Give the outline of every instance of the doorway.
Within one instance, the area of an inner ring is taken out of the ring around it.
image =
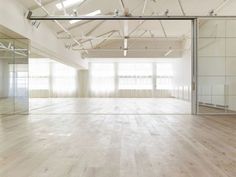
[[[88,70],[78,70],[78,95],[69,97],[59,94],[56,97],[52,94],[45,99],[50,99],[51,108],[44,106],[33,113],[37,113],[41,112],[56,113],[109,114],[189,114],[194,113],[192,109],[193,105],[192,77],[193,69],[193,57],[192,52],[193,44],[192,25],[191,20],[150,20],[144,21],[131,20],[127,21],[106,21],[102,23],[108,28],[101,27],[94,29],[92,34],[95,39],[91,40],[91,36],[84,36],[83,40],[83,47],[75,45],[73,49],[82,53],[82,56],[89,62],[89,66]],[[31,100],[38,100],[37,91],[34,90],[34,95]],[[79,29],[75,28],[71,32],[77,33]],[[53,75],[52,71],[47,72]],[[54,92],[48,90],[47,93]],[[65,107],[66,104],[66,109],[59,109]],[[87,30],[84,29],[83,34]]]

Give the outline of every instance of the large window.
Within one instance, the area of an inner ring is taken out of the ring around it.
[[[29,76],[30,74],[29,83],[30,81],[29,88],[31,90],[49,90],[49,86],[50,70],[50,61],[45,59],[33,59],[35,60],[30,60],[29,65]]]
[[[159,90],[171,90],[172,88],[173,71],[172,64],[170,63],[156,63],[156,89]]]
[[[165,94],[165,96],[171,96],[173,75],[173,62],[131,62],[126,62],[102,63],[96,62],[98,63],[90,63],[90,90],[91,96],[102,97],[107,97],[105,96],[114,97],[138,97],[143,96],[151,97],[155,95]],[[161,92],[164,90],[165,92]]]
[[[118,66],[118,76],[119,82],[118,89],[123,90],[130,90],[128,89],[137,90],[147,90],[152,89],[152,64],[150,63],[119,63]]]
[[[63,64],[54,62],[51,67],[52,67],[52,89],[54,93],[54,95],[62,95],[66,96],[67,95],[75,94],[77,89],[77,74],[76,70]]]
[[[49,59],[31,59],[29,63],[29,87],[33,94],[30,95],[33,97],[65,97],[76,96],[77,92],[77,73],[76,69],[73,68],[63,64],[53,61]]]
[[[115,87],[115,82],[114,78],[115,74],[114,65],[113,63],[92,63],[91,66],[90,71],[90,75],[91,81],[90,86],[91,92],[95,94],[97,93],[101,93],[108,94],[114,91]]]

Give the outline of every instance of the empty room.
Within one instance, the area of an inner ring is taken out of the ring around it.
[[[0,0],[0,177],[162,177],[216,177],[234,177],[236,173],[236,53],[236,2],[232,0],[103,0]]]

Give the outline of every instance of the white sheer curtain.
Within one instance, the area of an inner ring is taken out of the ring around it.
[[[158,62],[160,63],[155,63],[155,71],[154,75],[156,84],[155,83],[154,96],[157,97],[173,97],[172,94],[173,88],[172,84],[173,78],[173,66],[171,62]]]
[[[59,63],[53,62],[51,68],[52,78],[51,82],[52,88],[52,97],[73,97],[77,95],[77,71],[74,69],[63,64]]]
[[[46,59],[30,59],[29,62],[29,85],[30,97],[50,97],[50,60]]]
[[[120,62],[108,63],[99,62],[95,63],[90,63],[89,76],[90,85],[89,83],[90,93],[89,97],[115,97],[133,98],[167,97],[172,97],[172,92],[173,88],[172,84],[173,76],[173,67],[171,62]]]
[[[121,97],[152,97],[153,82],[152,81],[152,71],[153,73],[152,63],[119,63],[118,66],[118,91],[119,91],[118,95]]]
[[[157,63],[156,66],[156,89],[159,90],[170,90],[174,89],[172,87],[173,71],[173,68],[171,63]]]
[[[114,96],[115,92],[115,73],[114,64],[112,63],[92,63],[90,66],[90,96],[99,97],[107,97]]]
[[[44,98],[45,97],[73,97],[77,96],[77,87],[78,83],[77,78],[77,70],[73,68],[63,64],[53,61],[49,59],[30,59],[29,66],[29,81],[30,97]]]

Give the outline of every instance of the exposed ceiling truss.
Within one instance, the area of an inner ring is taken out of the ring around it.
[[[11,43],[8,43],[8,45],[6,45],[1,42],[0,43],[0,51],[6,51],[11,52],[10,54],[12,55],[13,53],[21,56],[26,57],[28,56],[28,49],[19,48],[15,48]]]
[[[94,50],[101,49],[108,41],[113,40],[123,40],[123,45],[119,47],[119,50],[123,50],[123,55],[126,56],[128,51],[135,45],[136,41],[147,40],[145,39],[154,40],[165,39],[167,40],[173,36],[168,35],[168,31],[165,26],[162,20],[192,20],[198,18],[221,18],[216,14],[221,11],[231,0],[224,0],[213,9],[210,9],[208,14],[205,16],[190,16],[186,13],[184,4],[182,0],[176,0],[179,7],[179,11],[181,15],[171,16],[169,14],[169,8],[161,14],[164,14],[160,16],[158,12],[154,12],[152,7],[151,7],[150,3],[155,3],[158,5],[159,1],[151,0],[141,0],[130,12],[127,6],[128,2],[127,0],[116,0],[120,5],[121,12],[115,9],[110,9],[110,12],[104,13],[104,11],[102,15],[96,16],[78,15],[77,11],[81,6],[83,4],[89,0],[83,0],[78,4],[76,6],[77,10],[70,11],[72,8],[67,9],[63,2],[67,0],[50,0],[45,3],[42,3],[41,0],[32,0],[36,2],[37,6],[30,8],[32,11],[41,9],[46,15],[39,16],[35,16],[29,13],[28,18],[30,20],[48,20],[53,20],[55,23],[61,30],[56,32],[58,39],[65,40],[67,41],[66,47],[72,49],[87,52],[88,54],[88,50]],[[105,21],[112,21],[116,20],[121,20],[124,22],[120,23],[120,30],[114,29],[107,29],[107,31],[97,34],[93,33],[100,29],[106,29]],[[145,29],[145,22],[149,20],[156,20],[159,24],[159,28],[162,32],[162,36],[155,36],[156,34],[150,29]],[[63,15],[54,15],[45,7],[56,3],[60,3],[61,7],[60,11],[63,12]],[[140,22],[135,26],[129,26],[128,20],[137,20]],[[65,24],[65,22],[70,20],[81,21],[72,25]],[[137,10],[139,8],[140,10],[140,16],[133,16],[132,12]],[[82,28],[86,28],[86,32],[84,29],[81,34],[76,33],[74,32]],[[173,49],[169,46],[166,53],[171,53]],[[152,10],[151,16],[146,16],[147,12],[151,12],[149,11]],[[62,23],[58,22],[62,20]]]

